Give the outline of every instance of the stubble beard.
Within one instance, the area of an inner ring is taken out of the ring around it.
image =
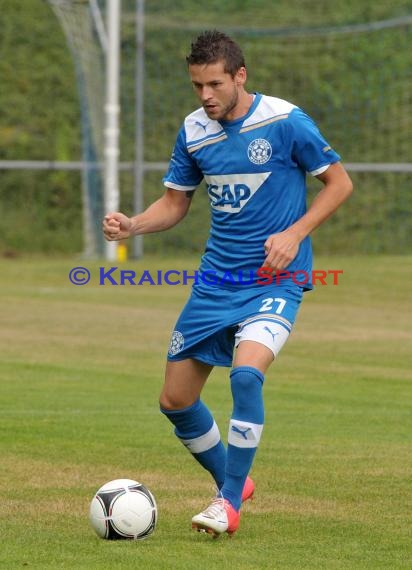
[[[238,103],[239,99],[239,95],[238,88],[234,87],[233,95],[228,103],[224,106],[220,112],[216,113],[209,113],[206,108],[204,108],[206,113],[210,119],[215,120],[225,120],[230,112],[235,109]]]

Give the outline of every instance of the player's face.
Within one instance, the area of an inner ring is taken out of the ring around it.
[[[224,62],[217,62],[217,63],[206,65],[189,65],[189,74],[195,91],[201,102],[206,113],[211,120],[232,120],[245,114],[241,100],[245,92],[243,88],[246,78],[246,69],[241,67],[234,77],[224,71]]]

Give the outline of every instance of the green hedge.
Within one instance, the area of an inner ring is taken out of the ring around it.
[[[412,73],[411,26],[356,33],[326,33],[329,27],[364,23],[412,14],[412,0],[401,1],[394,7],[385,0],[305,3],[294,0],[273,2],[213,1],[201,6],[192,0],[178,2],[153,0],[146,4],[145,161],[168,161],[181,119],[197,105],[186,72],[184,58],[191,40],[200,29],[218,27],[232,33],[244,48],[249,70],[249,88],[294,101],[315,118],[329,141],[340,153],[344,162],[408,162],[412,154],[410,81]],[[81,156],[80,115],[73,63],[62,31],[49,5],[44,0],[1,0],[0,25],[2,30],[0,68],[2,87],[0,91],[0,159],[79,160]],[[0,232],[0,251],[32,251],[73,253],[82,251],[82,211],[80,174],[71,172],[1,171],[0,208],[3,214]],[[412,251],[412,223],[411,174],[357,173],[353,175],[356,191],[350,201],[314,235],[315,246],[319,252],[366,253],[404,253]],[[123,0],[124,14],[122,29],[122,109],[121,160],[134,159],[134,99],[135,37],[131,11],[135,0]],[[207,232],[209,217],[206,193],[200,188],[194,200],[190,215],[180,226],[167,233],[145,238],[145,251],[159,251],[177,247],[185,251],[201,251]],[[147,172],[144,180],[145,204],[149,203],[162,193],[161,172]],[[132,210],[133,178],[131,173],[121,173],[121,207],[128,212]],[[310,181],[309,201],[317,187]],[[322,26],[325,30],[310,34],[310,28]]]

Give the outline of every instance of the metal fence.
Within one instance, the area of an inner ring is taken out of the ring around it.
[[[249,88],[293,101],[314,117],[329,140],[341,155],[355,182],[356,191],[349,204],[313,237],[318,251],[407,253],[412,251],[411,151],[412,103],[410,88],[412,64],[412,5],[411,11],[398,17],[330,25],[289,25],[288,18],[277,18],[276,26],[218,26],[235,37],[243,47],[249,67]],[[210,25],[201,12],[194,18],[196,3],[187,1],[177,6],[156,2],[146,3],[145,20],[135,17],[139,2],[124,0],[122,18],[121,128],[119,173],[121,180],[121,207],[129,213],[143,208],[162,193],[161,177],[167,166],[175,135],[184,116],[197,106],[188,81],[184,59],[192,37]],[[200,251],[207,233],[209,220],[203,211],[208,207],[205,193],[200,190],[194,201],[191,214],[181,227],[145,239],[145,252],[166,251],[176,246],[185,251]],[[12,171],[101,171],[103,164],[81,160],[19,160],[0,160],[3,176]],[[311,180],[309,199],[317,189]],[[232,24],[233,19],[225,18],[222,11],[221,20]],[[104,13],[107,3],[99,2]],[[219,21],[219,12],[213,17]],[[0,203],[5,200],[0,193]]]

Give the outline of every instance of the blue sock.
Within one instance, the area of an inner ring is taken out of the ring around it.
[[[236,510],[240,509],[242,492],[246,478],[252,465],[260,439],[264,421],[264,411],[262,389],[264,377],[260,371],[252,367],[241,366],[232,369],[230,376],[233,401],[233,411],[229,428],[225,480],[221,490],[222,496],[230,502]]]
[[[185,408],[178,410],[168,410],[161,407],[161,411],[168,418],[175,427],[175,434],[192,454],[195,459],[208,471],[210,472],[216,483],[218,490],[223,486],[225,476],[226,450],[220,436],[219,430],[209,410],[201,400],[197,400],[194,404]]]

